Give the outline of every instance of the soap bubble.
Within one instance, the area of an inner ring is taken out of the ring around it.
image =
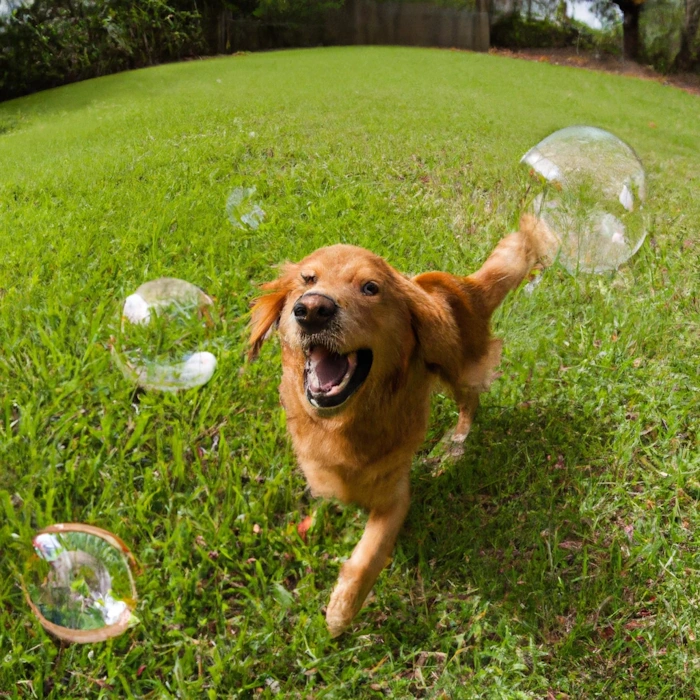
[[[226,206],[226,211],[230,221],[237,228],[244,228],[248,227],[254,230],[258,228],[265,216],[265,212],[260,208],[261,207],[250,199],[257,192],[255,187],[248,188],[240,187],[236,187],[231,193],[228,198]]]
[[[521,159],[545,186],[533,201],[534,212],[549,228],[560,242],[559,251],[551,251],[569,271],[600,272],[616,269],[634,255],[643,243],[646,233],[642,208],[645,195],[645,173],[639,158],[629,146],[611,133],[594,127],[578,126],[562,129],[550,135],[525,154]]]
[[[137,596],[131,568],[133,557],[124,543],[109,532],[93,526],[75,523],[53,525],[39,532],[33,540],[34,553],[27,562],[23,581],[26,598],[32,610],[46,630],[58,638],[73,642],[97,642],[118,635],[139,622],[133,612]]]
[[[217,364],[216,356],[202,348],[210,344],[211,330],[214,324],[212,299],[196,286],[186,281],[172,278],[161,278],[144,284],[125,300],[118,334],[113,345],[113,356],[126,378],[144,388],[172,392],[204,385],[212,376]]]

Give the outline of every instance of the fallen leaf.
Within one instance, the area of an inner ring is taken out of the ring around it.
[[[419,653],[419,655],[416,662],[416,666],[419,668],[425,665],[426,662],[429,657],[429,653],[424,651]]]
[[[306,543],[307,539],[307,534],[313,523],[313,519],[311,515],[307,515],[297,526],[297,531],[302,540]]]
[[[579,551],[582,547],[582,543],[574,541],[563,541],[559,543],[559,548],[570,551]]]
[[[613,637],[615,633],[614,628],[611,626],[607,626],[601,629],[600,630],[600,636],[607,640]]]

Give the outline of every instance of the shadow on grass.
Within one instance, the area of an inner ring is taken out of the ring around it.
[[[499,604],[530,628],[550,637],[550,623],[556,626],[581,603],[583,615],[594,613],[607,597],[610,541],[594,543],[593,524],[586,515],[587,507],[583,502],[595,466],[604,460],[608,426],[568,404],[564,407],[550,404],[539,407],[524,405],[505,410],[491,407],[481,410],[467,445],[465,456],[442,472],[422,465],[414,470],[412,507],[398,546],[409,567],[414,561],[421,588],[440,596],[462,596],[471,590],[491,604]],[[589,545],[593,546],[596,561],[589,563]]]

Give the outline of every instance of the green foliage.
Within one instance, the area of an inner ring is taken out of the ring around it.
[[[564,46],[569,45],[573,38],[570,32],[551,20],[547,19],[539,20],[529,19],[518,12],[513,12],[500,17],[492,24],[490,37],[492,45],[505,48],[518,49],[527,47],[532,48],[550,48],[554,46]]]
[[[212,38],[212,31],[226,8],[238,19],[244,18],[271,23],[301,24],[318,21],[326,10],[342,6],[344,0],[242,0],[235,2],[215,0],[198,4],[197,0],[99,0],[36,0],[26,5],[21,5],[0,20],[0,101],[40,90],[107,74],[216,52],[216,42]]]
[[[451,8],[461,10],[472,10],[476,8],[477,2],[476,0],[430,0],[426,3],[426,0],[377,0],[377,2],[386,2],[404,4],[429,4],[441,7]]]
[[[252,15],[263,20],[274,21],[289,21],[298,22],[308,21],[321,17],[323,12],[343,6],[344,0],[256,0]]]
[[[210,698],[417,698],[494,699],[695,698],[700,684],[698,539],[700,488],[698,337],[700,330],[700,172],[698,98],[658,83],[472,53],[417,49],[370,47],[274,52],[165,65],[83,82],[0,105],[0,249],[0,691],[11,697],[51,700]],[[636,148],[648,172],[649,238],[618,274],[573,277],[554,266],[531,294],[515,291],[496,315],[494,333],[505,340],[501,374],[483,400],[462,461],[440,472],[422,459],[456,420],[453,402],[436,395],[429,433],[411,474],[412,506],[391,563],[379,578],[374,596],[344,638],[329,640],[322,615],[339,567],[360,536],[366,517],[355,509],[312,501],[295,466],[278,397],[280,348],[273,338],[252,365],[244,362],[248,303],[281,263],[338,241],[369,247],[407,274],[439,269],[461,274],[473,271],[518,217],[530,179],[517,160],[550,131],[572,124],[593,124],[613,131]],[[60,646],[32,619],[18,583],[36,529],[67,520],[107,527],[129,544],[144,570],[137,578],[139,625],[105,644]],[[181,277],[203,288],[217,302],[220,365],[209,385],[179,394],[136,393],[112,362],[110,346],[124,298],[147,279]],[[267,216],[256,231],[232,227],[224,207],[233,188],[250,186]],[[311,512],[315,518],[304,542],[296,525]]]
[[[676,0],[647,0],[640,21],[640,28],[643,50],[643,60],[661,72],[668,72],[680,47],[680,36],[684,15],[683,3]]]
[[[622,22],[617,21],[600,30],[590,29],[594,39],[591,44],[592,49],[598,53],[613,56],[621,57],[623,53],[623,27]]]
[[[78,0],[36,0],[30,5],[21,7],[0,21],[2,44],[0,51],[0,99],[6,99],[39,90],[123,70],[176,60],[199,53],[204,49],[200,14],[195,10],[176,10],[164,0],[142,0],[138,2],[115,0],[91,3]]]
[[[639,18],[640,50],[639,61],[651,66],[656,70],[663,73],[679,70],[686,70],[690,71],[700,69],[700,33],[698,29],[698,17],[700,13],[700,4],[695,0],[645,0],[641,5],[641,12]],[[590,9],[620,36],[622,32],[622,24],[615,9],[620,3],[609,0],[592,0]],[[682,36],[687,33],[687,60],[678,65],[682,44]]]
[[[514,49],[533,48],[547,49],[552,48],[576,47],[582,50],[593,50],[604,53],[619,54],[621,42],[621,28],[617,26],[602,30],[596,30],[578,21],[567,19],[564,15],[558,20],[528,18],[517,12],[499,17],[491,28],[491,43],[495,46]]]

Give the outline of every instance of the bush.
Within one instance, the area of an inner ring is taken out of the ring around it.
[[[609,30],[597,30],[575,20],[554,21],[546,18],[542,19],[526,18],[517,13],[501,16],[491,27],[491,45],[513,49],[533,48],[543,49],[573,47],[616,55],[621,52],[621,25],[615,25]]]
[[[88,3],[77,0],[36,0],[31,5],[17,9],[0,21],[0,100],[14,97],[76,81],[124,70],[177,60],[203,52],[205,48],[200,15],[196,10],[175,9],[163,0],[108,0],[104,2]]]
[[[672,0],[649,0],[645,5],[645,9],[641,16],[640,27],[643,48],[642,55],[644,61],[660,71],[666,73],[671,69],[675,57],[679,51],[684,17],[683,6]]]
[[[257,18],[269,21],[301,22],[320,18],[326,10],[339,8],[345,0],[256,0],[250,4],[254,7],[249,13]],[[240,2],[235,4],[240,8]]]
[[[514,49],[531,48],[561,48],[575,44],[577,33],[571,26],[558,24],[548,19],[528,19],[517,13],[512,13],[499,18],[493,25],[491,29],[491,43],[495,46]]]

